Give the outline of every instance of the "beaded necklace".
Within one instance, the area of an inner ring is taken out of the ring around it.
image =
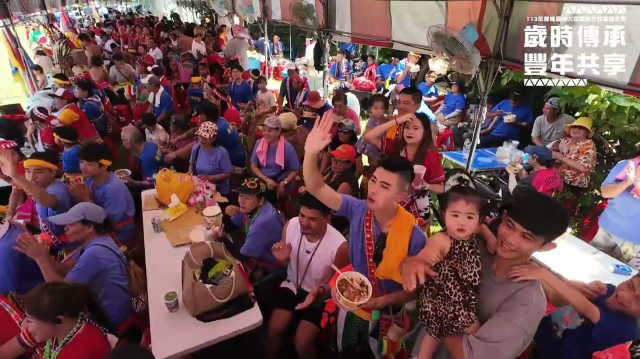
[[[73,328],[65,337],[59,344],[56,350],[54,344],[55,338],[49,339],[46,344],[44,350],[44,354],[43,359],[56,359],[59,353],[65,345],[69,343],[79,332],[81,328],[84,323],[84,320],[82,316],[80,316],[76,324]]]

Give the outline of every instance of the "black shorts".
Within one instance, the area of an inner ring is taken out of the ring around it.
[[[298,289],[298,293],[294,294],[290,289],[282,287],[278,287],[275,292],[274,304],[274,308],[284,310],[293,313],[295,319],[309,322],[315,325],[319,328],[321,328],[321,322],[324,309],[324,303],[314,303],[308,308],[300,310],[296,310],[295,307],[306,299],[308,292],[302,289]]]

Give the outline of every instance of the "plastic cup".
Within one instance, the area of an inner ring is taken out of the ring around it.
[[[421,165],[414,165],[414,175],[413,186],[416,187],[421,187],[424,175],[426,172],[426,167]]]
[[[178,296],[177,292],[173,291],[171,291],[166,294],[164,298],[165,300],[165,306],[166,304],[168,310],[173,313],[178,311],[179,309],[179,305]]]

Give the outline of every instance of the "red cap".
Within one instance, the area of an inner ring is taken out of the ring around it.
[[[61,88],[57,88],[53,94],[50,94],[50,96],[55,97],[61,98],[66,100],[69,102],[73,101],[75,98],[73,94],[68,90]]]
[[[333,151],[328,152],[333,156],[333,157],[341,159],[346,159],[350,161],[351,162],[355,162],[356,156],[356,151],[354,147],[350,145],[344,144],[342,145],[341,145]]]

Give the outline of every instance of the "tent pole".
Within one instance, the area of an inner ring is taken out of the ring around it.
[[[289,38],[290,36],[289,49],[289,58],[291,61],[292,57],[292,27],[290,24]]]
[[[329,92],[328,88],[329,82],[329,67],[328,69],[329,64],[330,54],[329,55],[330,47],[330,38],[329,33],[325,32],[323,36],[324,41],[323,45],[325,48],[324,54],[325,60],[324,58],[323,79],[323,97],[325,100],[328,99]],[[316,47],[318,44],[316,42]]]
[[[268,53],[269,48],[268,41],[268,21],[266,17],[265,16],[264,23],[264,39],[265,67],[265,71],[267,72],[267,76],[266,76],[269,80],[273,78],[273,71],[269,71],[270,69],[270,63]]]

